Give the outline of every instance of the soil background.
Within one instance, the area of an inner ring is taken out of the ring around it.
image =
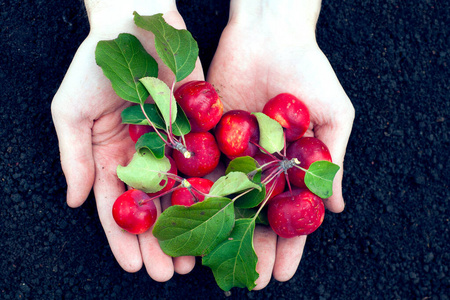
[[[309,237],[299,269],[293,279],[284,283],[273,281],[261,292],[235,288],[227,295],[217,287],[210,270],[199,265],[188,275],[176,275],[167,284],[152,281],[144,270],[131,274],[124,272],[113,257],[98,219],[94,198],[90,197],[80,209],[70,209],[65,202],[65,181],[60,167],[58,146],[50,112],[50,104],[78,47],[88,33],[89,26],[82,2],[78,0],[56,1],[1,1],[0,5],[1,42],[0,169],[2,194],[0,200],[0,299],[245,299],[448,299],[450,294],[449,200],[450,166],[449,162],[450,74],[448,67],[450,55],[450,2],[438,0],[367,0],[323,1],[317,32],[319,45],[328,57],[356,110],[356,117],[346,156],[343,189],[347,206],[342,214],[328,213],[321,228]],[[180,1],[178,6],[190,30],[199,43],[201,59],[206,70],[212,58],[221,32],[227,21],[229,1]]]

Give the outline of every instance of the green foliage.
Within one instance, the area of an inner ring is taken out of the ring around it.
[[[259,142],[260,146],[262,147],[270,153],[275,153],[281,151],[284,147],[284,140],[283,129],[281,125],[277,121],[272,119],[263,113],[259,112],[255,112],[251,113],[257,118],[259,126],[260,137]]]
[[[167,24],[161,14],[158,14],[150,16],[141,16],[136,12],[134,12],[134,21],[137,26],[152,32],[155,36],[155,47],[158,55],[166,66],[168,66],[176,76],[176,82],[180,81],[185,78],[194,70],[199,51],[197,43],[188,30],[178,30]]]
[[[311,192],[322,198],[329,198],[332,194],[333,180],[340,167],[339,166],[328,161],[317,161],[312,163],[306,172],[304,180],[306,185]]]
[[[149,94],[143,85],[139,81],[140,78],[149,76],[154,77],[158,77],[158,66],[154,58],[147,53],[142,45],[136,37],[130,34],[122,33],[116,39],[108,41],[100,41],[97,45],[95,52],[96,63],[102,68],[104,74],[111,82],[113,88],[117,95],[123,99],[129,101],[136,103],[141,103],[146,100]]]
[[[220,244],[209,254],[202,259],[202,264],[211,268],[217,283],[221,289],[228,291],[234,287],[246,287],[251,291],[256,285],[255,281],[260,276],[256,271],[257,257],[253,247],[253,237],[255,226],[255,219],[239,219],[235,221],[235,226],[230,236]]]
[[[165,210],[159,217],[153,229],[153,235],[158,239],[162,250],[167,254],[174,257],[194,255],[195,256],[205,255],[213,249],[222,241],[228,237],[234,225],[234,208],[233,203],[230,199],[221,197],[207,199],[188,207],[178,205],[172,206]]]
[[[163,174],[170,170],[170,162],[168,158],[164,157],[162,159],[158,159],[148,150],[144,149],[135,153],[130,163],[126,167],[119,165],[117,168],[117,174],[120,180],[121,180],[131,187],[141,190],[147,193],[152,193],[157,192],[165,186],[160,186],[159,184],[164,178],[167,183],[167,176]]]

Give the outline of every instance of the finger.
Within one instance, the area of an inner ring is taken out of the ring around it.
[[[65,104],[71,101],[66,101],[63,95],[59,92],[55,97],[52,103],[52,115],[59,142],[61,165],[63,171],[66,178],[67,186],[67,202],[70,207],[77,207],[84,203],[92,188],[95,174],[94,162],[92,153],[91,130],[92,124],[87,120],[73,120],[72,114],[67,112]]]
[[[279,237],[278,239],[277,246],[275,263],[273,273],[275,279],[282,282],[287,281],[293,277],[297,270],[302,256],[307,236],[303,235],[304,236],[300,236],[288,239]]]
[[[153,227],[147,231],[139,235],[139,240],[143,259],[147,272],[152,279],[158,282],[163,282],[167,281],[171,279],[174,273],[174,265],[171,257],[164,253],[160,247],[157,238],[153,236],[152,231]],[[161,205],[159,200],[154,200],[159,216],[161,212]]]
[[[173,258],[174,269],[177,274],[183,275],[187,274],[192,271],[195,266],[196,261],[194,256],[180,256],[182,257],[177,257]]]
[[[253,241],[255,250],[258,260],[256,267],[256,271],[260,274],[256,282],[256,287],[253,289],[257,290],[264,289],[270,281],[275,261],[277,235],[267,226],[256,226]]]
[[[315,136],[325,143],[330,151],[333,163],[337,164],[340,168],[335,177],[333,183],[333,195],[324,201],[325,206],[331,211],[337,213],[342,212],[345,206],[345,204],[342,193],[343,167],[345,153],[351,130],[353,119],[352,111],[349,107],[349,110],[340,114],[342,117],[333,123],[329,123],[319,126],[315,130]]]
[[[135,272],[141,269],[143,263],[138,240],[136,235],[128,233],[120,228],[113,219],[112,212],[112,207],[116,198],[125,192],[125,186],[117,177],[113,165],[117,166],[118,163],[113,163],[110,165],[105,164],[99,158],[96,162],[96,172],[94,189],[99,217],[109,243],[111,250],[120,266],[127,272]]]
[[[180,257],[174,257],[173,259],[173,263],[174,271],[179,274],[183,275],[188,273],[192,271],[192,270],[195,266],[195,257],[193,256],[182,256]],[[171,194],[161,197],[161,203],[162,209],[163,211],[168,208],[171,204]]]

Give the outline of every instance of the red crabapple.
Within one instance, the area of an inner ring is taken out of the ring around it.
[[[195,203],[200,202],[204,200],[205,196],[204,194],[208,194],[214,182],[208,179],[204,178],[193,177],[183,181],[182,186],[173,191],[171,198],[171,205],[179,205],[190,206]],[[200,191],[201,193],[197,192]]]
[[[325,210],[323,202],[321,198],[311,192],[307,189],[295,189],[291,191],[287,191],[274,197],[268,204],[268,220],[271,227],[278,236],[285,238],[290,238],[302,235],[307,235],[315,231],[322,223],[324,219]]]
[[[183,110],[189,120],[191,127],[191,132],[205,132],[211,130],[219,121],[223,113],[223,105],[218,94],[213,86],[209,83],[205,81],[191,81],[184,84],[177,89],[174,94],[176,100]]]
[[[312,137],[302,137],[289,145],[286,151],[286,157],[290,160],[295,158],[301,163],[297,166],[308,169],[311,164],[316,161],[325,160],[331,162],[332,160],[331,155],[327,147],[323,142],[316,138]],[[295,186],[300,187],[306,187],[304,182],[305,172],[302,170],[294,166],[287,170],[289,182]]]
[[[176,163],[178,170],[185,175],[193,177],[202,177],[212,172],[218,165],[220,158],[220,151],[213,135],[209,132],[202,132],[196,133],[190,132],[184,136],[186,149],[189,153],[188,158],[182,151],[174,150],[172,156]]]
[[[308,108],[304,103],[293,95],[288,93],[282,93],[269,100],[265,105],[263,109],[263,113],[275,120],[279,122],[282,127],[285,128],[285,132],[286,140],[289,142],[296,140],[303,136],[310,124],[310,117]]]
[[[246,111],[240,110],[231,110],[224,114],[215,129],[215,134],[219,148],[228,158],[232,159],[241,156],[253,156],[260,150],[251,142],[258,143],[259,141],[259,128],[257,120],[255,116]]]
[[[127,191],[117,198],[113,205],[112,212],[115,222],[123,229],[133,234],[140,234],[148,230],[155,223],[157,216],[157,210],[155,205],[148,195],[144,192],[136,189],[132,189]]]

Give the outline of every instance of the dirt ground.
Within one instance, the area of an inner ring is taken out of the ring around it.
[[[0,115],[1,157],[0,170],[2,194],[0,205],[0,299],[222,299],[448,299],[450,294],[449,154],[450,82],[449,60],[450,56],[450,2],[433,0],[369,0],[324,1],[317,30],[318,42],[330,61],[356,110],[356,117],[346,156],[343,190],[347,206],[342,214],[328,213],[321,228],[309,237],[299,269],[293,279],[283,283],[272,281],[265,290],[252,292],[235,288],[227,295],[216,286],[211,271],[199,264],[190,275],[177,275],[166,284],[152,281],[144,269],[131,275],[122,270],[113,257],[99,222],[93,196],[79,209],[70,209],[65,202],[66,183],[60,167],[58,145],[50,111],[50,105],[76,50],[87,34],[89,29],[82,1],[4,1],[0,2],[1,61],[0,76],[1,96]],[[228,16],[228,1],[184,1],[176,1],[190,31],[198,41],[203,65],[207,69]]]

